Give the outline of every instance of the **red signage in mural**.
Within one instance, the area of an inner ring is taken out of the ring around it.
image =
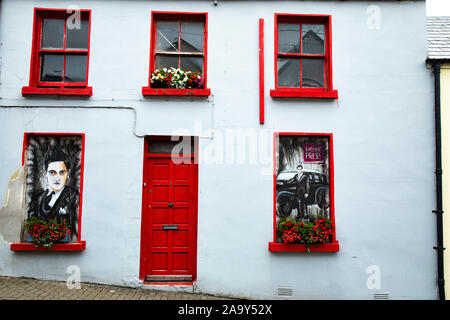
[[[304,147],[304,162],[323,162],[324,160],[324,153],[323,146],[318,144],[305,144]]]

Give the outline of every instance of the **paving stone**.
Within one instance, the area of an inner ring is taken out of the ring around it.
[[[81,283],[81,289],[69,289],[65,282],[12,277],[0,276],[0,300],[230,300],[231,298],[194,293],[179,292],[158,290],[101,285],[102,284]]]

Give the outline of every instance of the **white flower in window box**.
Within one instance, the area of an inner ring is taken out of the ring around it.
[[[165,68],[155,70],[151,76],[151,87],[156,88],[181,89],[199,89],[203,88],[203,83],[201,73],[197,72],[188,71],[173,67],[169,69]]]

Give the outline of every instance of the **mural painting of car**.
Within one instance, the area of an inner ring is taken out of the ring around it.
[[[279,217],[287,217],[291,215],[293,209],[296,209],[301,199],[298,198],[296,190],[296,184],[298,171],[294,170],[283,170],[278,175],[276,179],[276,212]],[[306,206],[316,205],[325,212],[329,206],[329,185],[327,175],[315,170],[304,170],[300,175],[305,175],[309,184],[309,189],[310,191],[304,199]]]

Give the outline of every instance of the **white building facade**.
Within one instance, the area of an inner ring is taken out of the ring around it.
[[[425,1],[82,1],[56,1],[2,0],[0,12],[0,204],[0,275],[65,281],[75,269],[79,271],[80,281],[168,290],[180,290],[259,299],[371,299],[381,294],[393,299],[436,299],[435,214],[433,80],[424,63],[427,55]],[[25,230],[30,217],[44,217],[46,212],[59,221],[67,221],[71,236],[47,249],[34,244]],[[315,223],[321,215],[333,224],[322,244],[292,243],[280,223]],[[188,87],[162,88],[164,81],[150,83],[151,75],[156,69],[172,67],[190,71]],[[62,169],[50,170],[51,156],[56,149],[67,156]],[[47,207],[37,194],[53,190],[64,190]],[[64,177],[52,188],[50,174]],[[63,197],[72,188],[72,197]]]

